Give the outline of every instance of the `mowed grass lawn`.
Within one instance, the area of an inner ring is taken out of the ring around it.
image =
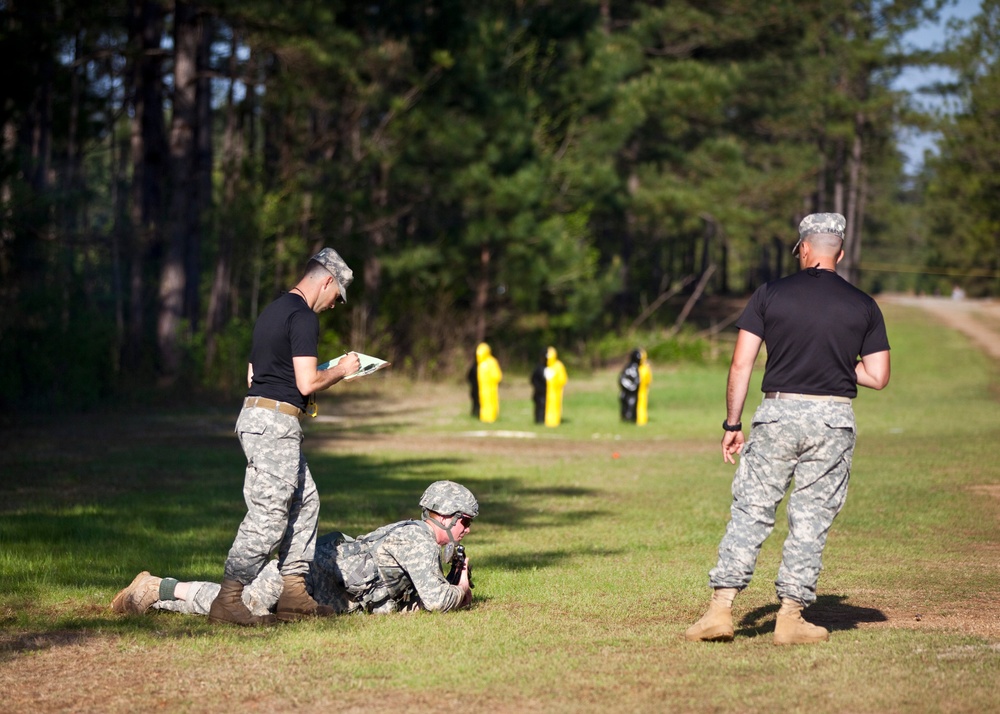
[[[501,389],[501,420],[485,426],[470,418],[465,384],[411,384],[388,372],[334,389],[321,402],[321,417],[307,424],[306,451],[322,496],[321,529],[359,533],[393,520],[418,516],[418,496],[433,479],[465,482],[480,498],[482,512],[466,542],[474,570],[476,606],[447,615],[353,616],[254,630],[211,626],[205,619],[161,613],[119,618],[107,608],[112,596],[141,569],[185,579],[217,579],[241,516],[242,454],[231,432],[237,406],[180,410],[23,415],[0,431],[0,711],[275,711],[604,712],[608,711],[947,712],[999,711],[1000,668],[1000,370],[962,337],[928,321],[922,313],[895,307],[885,309],[893,348],[893,382],[881,393],[865,391],[855,403],[860,433],[848,501],[828,540],[817,603],[806,615],[833,630],[828,644],[781,648],[770,644],[777,605],[772,587],[786,529],[783,512],[761,555],[755,580],[736,600],[737,634],[732,644],[687,644],[681,635],[708,603],[707,575],[727,520],[732,467],[722,463],[719,447],[727,366],[655,365],[649,425],[641,429],[618,420],[614,369],[589,375],[570,372],[563,426],[550,430],[532,424],[527,375],[508,374]]]

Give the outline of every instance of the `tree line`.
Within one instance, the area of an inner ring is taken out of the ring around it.
[[[965,276],[974,295],[998,291],[998,235],[995,161],[997,0],[985,0],[977,21],[943,56],[911,51],[902,40],[906,32],[937,17],[944,0],[617,1],[605,0],[374,0],[370,2],[247,0],[1,0],[0,53],[6,76],[0,119],[4,133],[0,164],[0,401],[83,405],[155,380],[162,384],[237,389],[257,311],[296,280],[306,258],[325,244],[335,246],[356,272],[347,313],[327,320],[322,349],[375,352],[420,375],[452,371],[485,338],[536,354],[545,343],[581,353],[599,336],[674,318],[655,308],[677,294],[740,295],[795,268],[789,252],[799,218],[812,211],[839,211],[849,220],[843,275],[867,287],[936,289],[953,274]],[[895,134],[903,123],[929,127],[933,121],[890,85],[904,68],[934,60],[959,68],[959,82],[937,90],[957,99],[959,110],[939,122],[943,148],[914,182],[904,176]],[[899,255],[929,271],[918,278],[865,271],[866,256]]]

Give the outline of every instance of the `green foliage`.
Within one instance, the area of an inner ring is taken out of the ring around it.
[[[240,383],[242,335],[266,303],[295,280],[307,255],[333,244],[356,271],[349,306],[324,324],[322,349],[340,354],[347,346],[387,355],[414,374],[445,374],[478,339],[500,337],[517,354],[556,342],[585,362],[594,343],[610,341],[671,286],[713,270],[705,295],[743,293],[794,268],[787,251],[802,210],[856,209],[865,262],[889,266],[899,254],[939,276],[873,270],[858,277],[872,290],[946,288],[952,272],[967,275],[970,295],[996,292],[997,225],[991,120],[995,112],[995,2],[984,3],[980,29],[954,48],[964,112],[945,127],[941,159],[915,188],[904,187],[893,138],[897,121],[924,121],[889,85],[902,67],[931,59],[900,48],[903,34],[937,13],[940,1],[862,2],[691,2],[462,3],[455,0],[362,4],[257,0],[240,6],[212,1],[200,6],[216,37],[200,75],[211,78],[212,113],[200,151],[213,159],[214,190],[186,256],[185,328],[164,336],[156,331],[165,306],[166,210],[175,191],[172,161],[150,127],[169,120],[168,101],[157,93],[175,62],[140,51],[137,36],[167,37],[177,16],[150,12],[129,28],[123,3],[110,13],[79,3],[14,4],[2,17],[2,51],[13,80],[2,114],[13,138],[0,152],[4,208],[0,215],[0,326],[46,322],[35,334],[38,350],[56,352],[78,296],[87,300],[89,335],[100,336],[91,384],[142,385],[167,365],[165,343],[186,349],[185,374],[162,375],[190,386],[233,388]],[[41,275],[54,275],[47,307],[21,298],[21,287]],[[4,379],[4,393],[22,402],[33,395],[20,367]],[[664,355],[687,359],[705,348],[676,339]],[[162,102],[139,118],[145,100]],[[21,359],[5,345],[4,360]]]
[[[701,363],[705,361],[709,353],[709,346],[705,341],[697,338],[685,337],[687,338],[676,338],[652,343],[646,352],[651,360],[663,363]]]
[[[211,391],[221,395],[233,395],[244,394],[246,390],[247,363],[249,358],[253,325],[246,321],[237,319],[230,322],[215,336],[214,358],[207,360],[206,347],[199,334],[195,335],[192,341],[186,348],[186,359],[188,363],[188,369],[195,377],[195,385],[205,385]]]
[[[114,335],[112,326],[102,321],[98,313],[81,311],[64,323],[53,315],[49,327],[38,323],[12,326],[5,331],[0,343],[0,405],[10,409],[27,407],[75,411],[88,410],[115,397],[117,390],[114,356],[109,354]]]
[[[951,55],[951,61],[960,74],[956,90],[962,106],[955,115],[945,118],[941,123],[942,138],[939,155],[929,160],[926,169],[925,211],[928,222],[928,266],[955,277],[941,279],[946,288],[951,284],[962,284],[970,296],[994,295],[1000,287],[1000,206],[996,198],[1000,193],[1000,136],[997,132],[997,114],[1000,109],[1000,59],[996,50],[1000,37],[1000,4],[993,0],[984,0],[981,12]]]
[[[609,333],[600,339],[587,344],[587,355],[591,364],[598,365],[619,364],[623,367],[628,356],[636,347],[645,349],[651,362],[662,365],[666,364],[687,366],[715,362],[715,351],[706,340],[690,336],[684,331],[675,336],[668,336],[656,330],[638,333],[628,334]]]

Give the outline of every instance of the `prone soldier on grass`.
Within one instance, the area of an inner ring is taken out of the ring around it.
[[[472,600],[471,567],[460,542],[470,531],[472,521],[478,514],[478,501],[466,487],[451,481],[436,481],[426,489],[419,502],[422,509],[422,520],[404,520],[384,526],[355,539],[338,532],[329,533],[318,540],[315,555],[305,579],[310,596],[339,614],[358,612],[384,613],[422,610],[444,612],[469,606]],[[152,609],[207,615],[220,587],[217,583],[159,578],[143,570],[130,585],[116,595],[110,607],[117,613],[140,614]],[[255,618],[255,624],[272,624],[283,584],[277,560],[271,560],[255,579],[243,589],[242,601]],[[442,566],[442,547],[453,568],[446,579]]]

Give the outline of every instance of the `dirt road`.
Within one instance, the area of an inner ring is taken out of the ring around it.
[[[885,295],[878,298],[879,302],[915,307],[922,309],[947,326],[964,334],[994,359],[1000,360],[1000,301],[990,300],[955,299],[940,297],[921,297],[902,295]]]

